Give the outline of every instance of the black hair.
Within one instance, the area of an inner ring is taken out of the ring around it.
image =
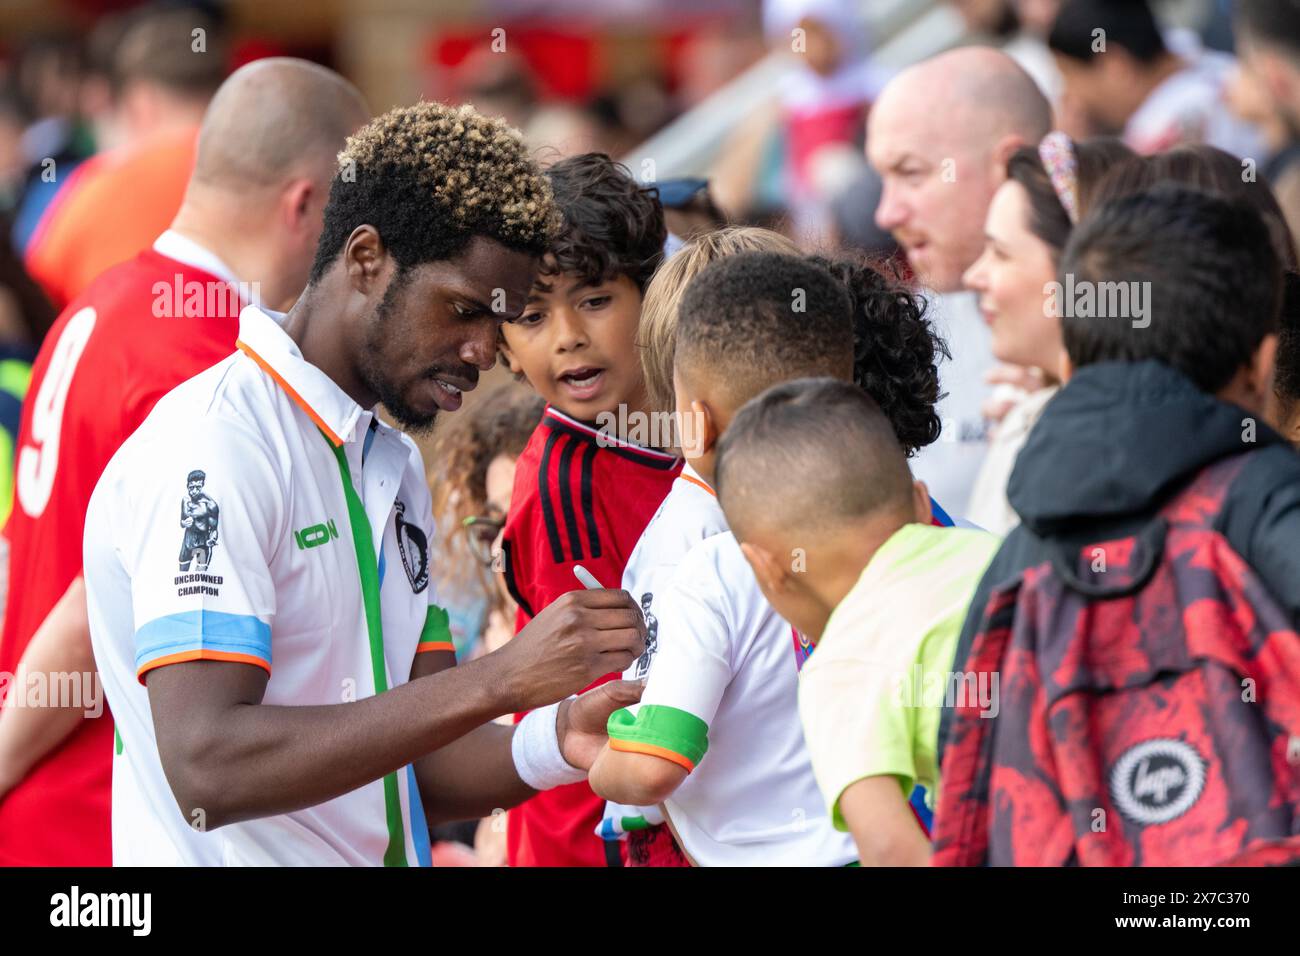
[[[1048,34],[1048,45],[1052,51],[1075,60],[1089,62],[1112,44],[1123,48],[1138,61],[1147,64],[1154,62],[1167,52],[1160,30],[1147,0],[1066,0]],[[1104,40],[1105,47],[1100,52],[1096,47],[1098,39]]]
[[[836,376],[849,379],[853,367],[852,303],[843,283],[818,264],[800,256],[759,251],[738,253],[711,263],[689,283],[679,307],[675,364],[707,370],[711,376],[725,382],[742,403],[770,383],[803,376]]]
[[[1244,174],[1246,161],[1226,151],[1205,143],[1181,144],[1151,156],[1133,156],[1116,164],[1096,187],[1094,201],[1099,202],[1144,191],[1161,182],[1175,183],[1234,200],[1243,200],[1252,205],[1263,217],[1273,239],[1275,248],[1285,267],[1295,269],[1297,261],[1295,242],[1284,213],[1270,185],[1263,178],[1247,178]]]
[[[557,217],[548,183],[528,155],[520,135],[500,119],[486,117],[469,106],[454,107],[423,102],[410,107],[396,108],[372,121],[348,139],[331,186],[310,280],[316,282],[337,258],[350,234],[361,224],[373,225],[402,274],[416,265],[457,257],[477,235],[540,258],[556,229]]]
[[[1275,367],[1274,389],[1281,403],[1284,417],[1290,417],[1300,402],[1300,273],[1289,269],[1285,274],[1279,325],[1279,339]]]
[[[642,293],[661,260],[667,235],[663,209],[654,188],[639,186],[626,167],[602,153],[588,153],[561,160],[545,171],[563,221],[559,233],[551,244],[539,275],[567,274],[579,276],[583,282],[594,284],[622,275],[634,282]]]
[[[1018,183],[1026,192],[1029,202],[1029,230],[1050,247],[1053,260],[1057,261],[1069,237],[1073,225],[1040,156],[1037,146],[1024,146],[1014,151],[1007,161],[1007,179]],[[1097,188],[1114,166],[1136,155],[1117,138],[1099,137],[1071,144],[1076,170],[1078,212],[1082,218],[1091,208]]]
[[[1133,289],[1142,284],[1149,310],[1144,327],[1121,315],[1079,316],[1068,301],[1061,320],[1066,351],[1076,368],[1101,361],[1159,360],[1183,373],[1205,392],[1216,393],[1251,359],[1264,337],[1277,329],[1282,270],[1269,233],[1261,215],[1250,205],[1169,184],[1102,204],[1076,228],[1062,257],[1059,279],[1067,287],[1090,288],[1099,302],[1107,289]]]
[[[759,523],[810,534],[885,510],[906,522],[912,498],[912,477],[890,421],[869,395],[850,383],[825,377],[799,379],[772,386],[740,408],[717,444],[714,486],[734,532],[743,541]]]
[[[893,267],[843,259],[832,261],[815,256],[811,258],[843,283],[851,301],[854,351],[853,382],[876,402],[893,426],[899,442],[908,456],[938,439],[942,425],[934,406],[941,399],[938,360],[951,357],[946,345],[926,316],[928,302],[901,282],[899,277],[883,271]]]

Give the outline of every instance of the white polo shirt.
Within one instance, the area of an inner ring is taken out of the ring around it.
[[[698,865],[749,866],[760,865],[839,866],[858,859],[851,836],[834,830],[816,782],[797,710],[798,672],[793,630],[766,601],[734,535],[716,523],[726,519],[695,497],[693,502],[711,534],[696,542],[670,573],[658,578],[653,603],[657,631],[640,706],[617,711],[609,720],[610,748],[662,757],[683,767],[689,774],[663,806],[684,850]]]
[[[186,820],[162,772],[144,677],[154,668],[185,660],[241,661],[269,672],[263,703],[290,706],[338,704],[370,696],[407,681],[417,652],[452,649],[446,618],[429,587],[429,548],[435,534],[421,453],[406,435],[381,423],[309,362],[271,315],[251,306],[241,313],[238,352],[169,392],[108,464],[87,507],[85,573],[93,648],[119,734],[113,777],[112,822],[115,865],[200,864],[428,864],[427,830],[411,766],[312,808],[205,830],[202,815]]]

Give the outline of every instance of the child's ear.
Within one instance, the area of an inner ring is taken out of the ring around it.
[[[930,495],[924,482],[919,480],[913,480],[913,504],[914,520],[919,523],[928,525],[932,523],[933,515]]]
[[[693,419],[693,457],[700,457],[713,451],[719,437],[716,422],[708,404],[694,399],[690,406]]]
[[[1068,383],[1073,375],[1075,370],[1067,351],[1062,347],[1059,353],[1058,368],[1058,375],[1062,384]]]
[[[691,400],[687,420],[683,420],[679,410],[677,422],[679,445],[682,456],[689,461],[700,457],[712,450],[717,437],[712,415],[707,404],[703,402]]]
[[[1249,386],[1252,392],[1262,398],[1273,393],[1276,360],[1279,338],[1277,334],[1269,334],[1263,338],[1253,354],[1248,365]]]
[[[498,351],[501,357],[508,367],[511,373],[518,379],[523,376],[522,368],[514,356],[507,343],[504,331],[498,334]]]
[[[1288,442],[1300,450],[1300,413],[1294,412],[1282,421],[1280,430]]]
[[[751,540],[740,544],[742,552],[753,570],[762,591],[768,595],[781,595],[788,587],[786,567],[769,550]]]

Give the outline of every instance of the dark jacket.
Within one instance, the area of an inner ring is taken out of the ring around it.
[[[1300,458],[1278,434],[1260,422],[1253,424],[1254,444],[1249,443],[1250,413],[1201,392],[1187,377],[1160,362],[1106,363],[1083,367],[1048,404],[1017,459],[1008,486],[1008,500],[1023,522],[1007,536],[978,586],[959,640],[953,669],[963,671],[991,591],[1065,547],[1071,549],[1134,533],[1153,518],[1155,512],[1205,467],[1221,458],[1254,449],[1229,491],[1214,526],[1255,571],[1300,629]],[[946,742],[949,713],[944,712],[940,740]]]

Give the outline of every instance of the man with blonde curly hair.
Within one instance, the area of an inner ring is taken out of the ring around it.
[[[635,685],[615,682],[570,701],[567,696],[638,657],[645,645],[639,610],[623,591],[576,591],[556,601],[502,650],[455,668],[446,617],[429,588],[430,501],[420,453],[410,438],[375,417],[379,402],[407,429],[427,429],[439,411],[454,411],[495,359],[499,325],[520,313],[557,219],[549,189],[514,130],[471,109],[423,103],[387,113],[353,135],[340,157],[308,286],[288,315],[277,318],[254,306],[242,311],[237,353],[169,393],[108,465],[87,509],[85,563],[92,641],[119,732],[112,793],[115,864],[428,864],[428,823],[485,815],[547,788],[585,778],[611,712],[639,695]],[[193,471],[202,471],[222,544],[202,571],[176,571],[176,497]],[[532,710],[516,728],[490,723],[500,713]]]

